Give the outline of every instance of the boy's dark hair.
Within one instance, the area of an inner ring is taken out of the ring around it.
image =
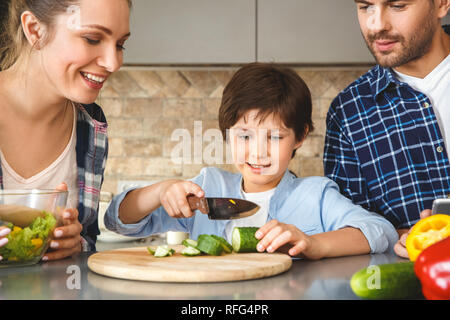
[[[262,121],[268,116],[272,114],[278,117],[287,128],[293,129],[297,141],[303,140],[309,132],[313,131],[311,94],[306,84],[296,72],[291,69],[267,63],[250,63],[239,69],[234,75],[224,90],[221,105],[219,111],[219,126],[225,140],[227,130],[234,126],[245,113],[250,110],[258,109],[258,118]]]

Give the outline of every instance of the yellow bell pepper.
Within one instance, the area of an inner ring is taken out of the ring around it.
[[[11,237],[15,237],[16,235],[22,231],[22,228],[18,227],[19,226],[14,226],[11,231],[9,236]]]
[[[22,230],[22,228],[17,226],[14,226],[12,231],[14,232],[18,232]]]
[[[426,248],[437,242],[450,236],[450,216],[443,214],[436,214],[420,220],[412,227],[412,228],[406,240],[406,248],[411,261],[415,261],[420,253]]]
[[[31,242],[34,246],[36,250],[37,249],[41,247],[43,243],[43,240],[40,238],[35,238],[37,239],[32,239]]]

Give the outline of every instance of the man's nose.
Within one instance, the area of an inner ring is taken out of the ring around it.
[[[387,30],[390,28],[389,20],[386,11],[380,6],[370,6],[368,9],[369,17],[366,22],[367,26],[367,27],[372,33],[376,33]]]

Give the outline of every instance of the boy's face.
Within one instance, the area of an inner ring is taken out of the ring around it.
[[[285,127],[280,120],[272,115],[267,116],[263,121],[257,117],[258,109],[248,111],[235,125],[230,128],[229,137],[234,164],[243,176],[244,186],[244,192],[261,192],[269,190],[277,186],[287,169],[294,150],[301,146],[302,142],[297,141],[293,130]]]
[[[358,17],[362,33],[369,48],[379,65],[393,68],[401,66],[418,59],[425,55],[429,51],[433,38],[439,25],[439,11],[437,11],[430,0],[402,0],[398,1],[378,0],[356,0],[358,11]]]

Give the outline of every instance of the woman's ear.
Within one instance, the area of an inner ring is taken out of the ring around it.
[[[23,31],[31,47],[38,50],[41,49],[45,29],[44,27],[35,16],[34,14],[29,11],[24,11],[21,16],[21,20]]]

